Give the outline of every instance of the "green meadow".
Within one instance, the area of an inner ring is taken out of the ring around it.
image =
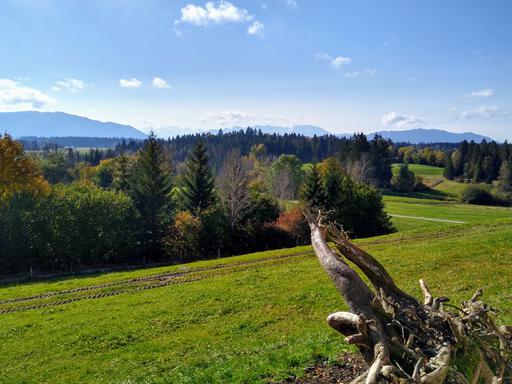
[[[305,368],[319,359],[332,360],[349,349],[341,337],[325,324],[326,315],[346,307],[307,246],[199,262],[183,265],[51,280],[17,285],[7,285],[0,288],[0,310],[19,310],[0,315],[0,383],[261,383],[277,381],[303,373]],[[465,221],[461,224],[393,217],[399,232],[384,237],[356,240],[383,263],[403,288],[419,297],[418,278],[425,278],[434,292],[451,297],[454,305],[469,297],[477,287],[484,287],[486,301],[500,310],[500,321],[512,323],[512,304],[509,287],[512,280],[512,211],[508,209],[470,206],[437,201],[386,196],[386,207],[391,214],[437,219]],[[54,294],[12,302],[5,300],[49,293]],[[44,305],[48,306],[34,309],[22,309]]]

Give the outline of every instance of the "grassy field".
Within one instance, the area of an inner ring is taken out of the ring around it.
[[[458,200],[464,190],[467,188],[468,184],[446,179],[443,176],[443,168],[434,166],[415,164],[409,164],[409,168],[416,176],[420,176],[425,184],[433,190],[417,194],[420,196],[424,195],[424,197],[440,198],[444,200]],[[392,167],[393,173],[396,174],[401,164],[393,164]]]
[[[444,227],[457,225],[457,223],[452,223],[449,221],[455,221],[467,223],[490,223],[498,219],[512,217],[512,208],[484,206],[462,204],[436,200],[418,199],[394,196],[384,196],[384,200],[386,204],[386,209],[389,214],[410,217],[401,217],[393,216],[392,221],[399,231],[404,231],[421,228],[423,229]],[[426,219],[433,219],[437,221],[431,221]]]
[[[327,315],[344,307],[336,291],[311,253],[303,254],[309,246],[201,262],[177,266],[34,283],[0,288],[0,310],[43,305],[48,307],[0,314],[0,383],[237,383],[270,382],[301,374],[304,368],[319,358],[332,359],[348,349],[341,338],[324,323]],[[424,276],[434,292],[452,297],[455,304],[471,295],[476,288],[482,286],[489,302],[501,310],[500,317],[504,322],[512,323],[512,302],[509,289],[512,278],[512,222],[510,210],[445,204],[441,202],[385,197],[390,213],[438,218],[456,217],[472,224],[459,225],[411,219],[398,225],[403,232],[377,238],[360,240],[365,248],[379,258],[407,291],[419,296],[418,279]],[[43,294],[48,292],[62,293],[16,302],[5,302],[6,299]]]

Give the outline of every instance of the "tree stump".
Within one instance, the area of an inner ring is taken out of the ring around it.
[[[479,299],[482,293],[480,289],[459,307],[448,305],[448,297],[434,297],[424,280],[420,280],[420,286],[425,298],[423,304],[399,288],[386,270],[377,260],[350,241],[349,237],[339,226],[323,223],[324,217],[321,213],[315,214],[305,211],[305,215],[311,230],[311,241],[316,256],[349,307],[350,312],[337,312],[328,316],[327,321],[330,326],[345,336],[345,341],[356,346],[369,366],[366,372],[354,380],[352,384],[411,383],[434,384],[448,383],[459,384],[512,384],[512,326],[497,326],[494,320],[494,310]],[[357,266],[368,278],[373,288],[372,290],[349,265],[347,260]],[[337,252],[329,247],[327,239],[334,243]]]

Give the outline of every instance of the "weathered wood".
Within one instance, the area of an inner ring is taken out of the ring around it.
[[[355,245],[341,228],[332,224],[326,225],[322,223],[323,215],[305,212],[311,231],[312,245],[320,263],[331,279],[349,308],[351,312],[335,312],[327,318],[328,325],[344,335],[347,343],[356,345],[369,365],[368,371],[353,381],[353,384],[413,383],[436,384],[448,383],[452,384],[473,383],[496,384],[512,383],[512,326],[496,326],[491,308],[480,300],[483,291],[477,290],[471,298],[454,311],[445,310],[443,304],[450,299],[443,297],[434,297],[424,280],[420,280],[420,287],[424,296],[423,304],[410,295],[402,291],[379,261]],[[345,259],[356,265],[366,276],[374,288],[374,292],[350,266]],[[328,246],[327,239],[334,242],[339,255]]]

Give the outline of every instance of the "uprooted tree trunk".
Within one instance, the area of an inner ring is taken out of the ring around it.
[[[347,343],[356,345],[369,367],[363,375],[355,379],[352,383],[412,383],[435,384],[447,383],[474,384],[480,383],[499,384],[512,383],[511,365],[512,361],[512,326],[498,327],[493,320],[491,308],[479,300],[482,292],[478,290],[468,301],[463,302],[460,308],[449,306],[455,310],[446,310],[448,297],[433,297],[424,281],[420,280],[421,289],[424,295],[424,304],[399,289],[386,270],[376,259],[353,244],[346,233],[336,225],[322,223],[322,214],[315,215],[305,212],[311,231],[312,246],[323,268],[331,278],[351,312],[337,312],[328,316],[327,321],[330,326],[344,335]],[[373,291],[349,265],[346,260],[357,266],[366,276],[373,286]],[[327,243],[327,238],[333,242],[339,254],[332,250]]]

